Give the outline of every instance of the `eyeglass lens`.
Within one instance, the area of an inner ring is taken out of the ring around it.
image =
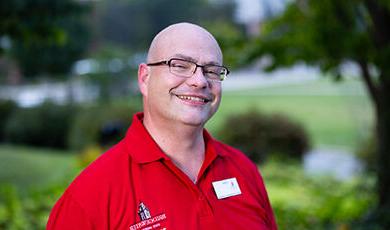
[[[208,78],[212,80],[216,80],[221,81],[226,77],[227,72],[226,68],[225,68],[221,66],[210,65],[200,66],[192,62],[184,60],[178,59],[171,59],[169,63],[170,69],[170,71],[174,74],[180,75],[186,77],[191,77],[195,72],[197,67],[201,67],[204,75]]]

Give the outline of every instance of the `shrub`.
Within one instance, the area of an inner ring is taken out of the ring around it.
[[[131,122],[132,116],[138,108],[130,107],[115,107],[111,106],[109,107],[91,107],[82,109],[77,115],[73,124],[72,125],[68,141],[70,147],[77,150],[82,150],[90,146],[94,146],[98,145],[103,146],[109,146],[117,142],[124,137],[127,129]]]
[[[309,138],[302,126],[283,115],[265,115],[256,111],[249,111],[242,114],[233,115],[227,118],[222,127],[223,127],[218,133],[219,137],[227,143],[243,151],[251,159],[255,162],[262,162],[271,154],[276,154],[283,157],[287,157],[297,159],[301,159],[302,155],[309,149]]]
[[[0,229],[21,229],[26,226],[27,222],[24,214],[22,205],[14,187],[10,185],[6,185],[0,184]]]
[[[331,177],[322,177],[306,175],[300,163],[292,160],[285,160],[281,161],[271,159],[261,166],[264,179],[267,183],[267,189],[277,221],[279,229],[296,230],[294,229],[304,230],[308,229],[312,230],[317,229],[321,230],[330,229],[378,229],[376,228],[356,228],[355,222],[360,221],[366,216],[367,211],[375,207],[376,203],[375,190],[375,181],[373,177],[365,175],[350,181],[338,181]]]
[[[62,106],[47,102],[37,107],[31,108],[19,108],[13,112],[6,125],[4,132],[5,141],[12,143],[22,144],[36,146],[41,146],[59,148],[65,148],[67,143],[68,130],[74,114],[75,108],[71,106]]]
[[[28,196],[24,197],[19,194],[17,189],[14,185],[0,184],[0,229],[13,229],[17,230],[22,229],[45,229],[45,228],[50,211],[58,198],[63,192],[68,182],[61,181],[57,184],[42,188],[36,191],[30,190],[27,191]]]
[[[100,147],[101,146],[94,145],[96,146],[86,146],[83,150],[79,155],[77,159],[78,165],[81,169],[83,169],[85,168],[92,162],[97,158],[101,155],[100,154],[105,150]]]
[[[4,132],[6,124],[9,118],[12,113],[17,107],[17,106],[13,101],[7,100],[0,100],[0,142],[4,141]]]

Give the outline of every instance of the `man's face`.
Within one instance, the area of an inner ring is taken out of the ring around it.
[[[183,124],[194,126],[203,126],[210,117],[215,113],[219,106],[221,98],[221,83],[210,81],[203,75],[202,70],[199,66],[193,76],[187,78],[170,73],[168,65],[162,65],[160,66],[148,66],[149,79],[146,82],[146,93],[144,93],[145,107],[145,112],[149,112],[151,117],[156,121],[165,122],[179,122]],[[198,31],[193,33],[181,33],[170,36],[159,43],[158,51],[151,62],[155,62],[179,58],[195,62],[200,65],[213,64],[222,64],[222,58],[219,48],[214,40]]]

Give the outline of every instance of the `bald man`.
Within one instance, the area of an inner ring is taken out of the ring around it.
[[[202,27],[188,23],[178,23],[170,26],[158,33],[151,43],[146,62],[139,65],[138,76],[138,84],[143,97],[143,113],[136,113],[124,139],[90,165],[74,180],[53,208],[47,225],[47,229],[170,229],[186,230],[205,229],[277,229],[272,210],[262,178],[255,164],[249,161],[243,153],[216,140],[204,129],[204,125],[218,109],[221,99],[221,83],[230,71],[222,64],[222,52],[215,38]]]

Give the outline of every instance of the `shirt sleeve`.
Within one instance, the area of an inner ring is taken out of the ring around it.
[[[53,208],[49,217],[48,222],[46,228],[48,230],[64,230],[77,229],[81,229],[85,230],[94,229],[91,221],[84,209],[80,205],[70,194],[65,193],[57,202]]]

